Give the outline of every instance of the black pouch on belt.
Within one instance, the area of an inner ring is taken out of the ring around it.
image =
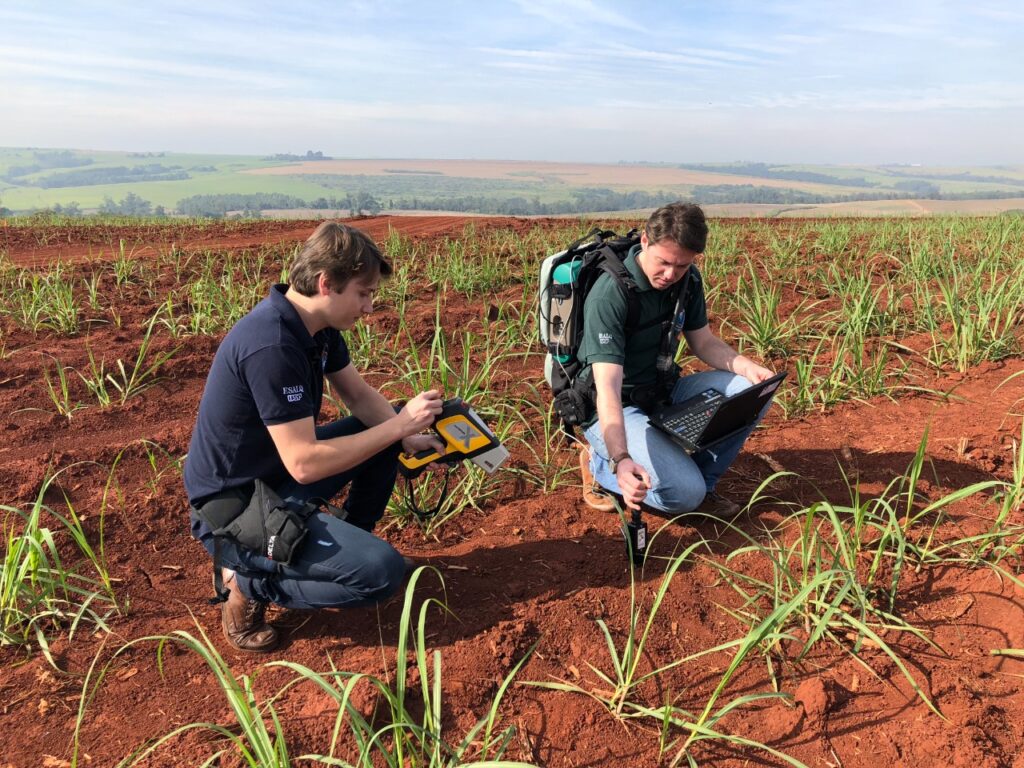
[[[569,387],[554,397],[554,409],[565,425],[576,427],[585,421],[589,415],[590,409],[586,397],[576,389]]]
[[[318,498],[295,508],[288,506],[272,488],[257,478],[250,488],[245,486],[221,493],[193,511],[211,528],[213,536],[213,579],[215,595],[209,602],[214,603],[226,601],[229,593],[224,587],[221,569],[221,543],[224,537],[232,539],[240,545],[256,552],[277,563],[289,564],[308,533],[308,518],[322,507],[329,513],[342,520],[347,516],[345,511]]]
[[[650,414],[659,403],[659,389],[654,385],[636,385],[630,392],[626,404],[634,405],[645,413]]]
[[[237,517],[223,527],[212,532],[217,536],[229,536],[242,546],[255,551],[278,563],[289,564],[308,532],[307,519],[317,511],[317,505],[308,502],[297,508],[289,507],[272,488],[258,478],[254,483],[254,489],[248,504]]]

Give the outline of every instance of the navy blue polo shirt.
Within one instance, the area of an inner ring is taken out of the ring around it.
[[[189,500],[194,505],[217,492],[247,484],[258,477],[274,487],[289,477],[266,427],[320,414],[325,374],[338,371],[350,364],[349,351],[339,331],[328,327],[311,336],[293,305],[285,296],[287,284],[274,285],[269,296],[258,304],[228,332],[217,351],[202,396],[184,470],[184,481]]]

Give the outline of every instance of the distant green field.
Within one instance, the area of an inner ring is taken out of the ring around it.
[[[296,207],[319,200],[340,201],[357,196],[385,209],[454,210],[485,213],[556,214],[652,207],[679,197],[708,204],[744,204],[804,205],[893,198],[999,198],[1024,196],[1024,166],[965,167],[786,165],[751,163],[680,164],[665,163],[615,164],[516,163],[495,161],[349,160],[266,159],[254,156],[206,155],[157,152],[140,153],[28,148],[0,148],[0,205],[18,214],[75,204],[86,213],[131,194],[172,214],[182,200],[196,196],[251,196],[240,200],[221,198],[222,213],[232,207],[266,210],[278,207]],[[279,205],[255,196],[288,195],[288,204]]]
[[[179,200],[194,195],[227,194],[279,193],[310,199],[338,192],[292,177],[276,177],[273,184],[268,184],[265,177],[250,176],[231,171],[192,174],[190,179],[178,181],[135,182],[119,184],[106,184],[46,189],[29,186],[13,188],[0,186],[0,200],[4,206],[16,210],[49,208],[56,204],[67,205],[75,201],[84,209],[97,208],[106,197],[118,201],[131,191],[156,205],[162,205],[170,211]]]

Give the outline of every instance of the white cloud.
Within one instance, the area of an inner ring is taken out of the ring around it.
[[[533,62],[513,61],[492,61],[490,62],[483,62],[483,66],[499,69],[521,72],[559,73],[563,71],[563,68],[547,64]]]
[[[0,65],[10,71],[33,72],[54,79],[64,79],[106,84],[112,86],[141,85],[155,76],[176,81],[175,87],[190,87],[179,81],[186,80],[234,86],[284,88],[296,85],[296,78],[270,75],[222,65],[196,64],[166,59],[151,59],[125,55],[71,52],[56,49],[42,50],[25,47],[8,46],[0,50]]]
[[[631,18],[587,0],[514,0],[516,5],[526,14],[540,18],[550,24],[569,29],[598,25],[641,33],[649,31],[644,26]]]
[[[565,51],[557,51],[533,49],[518,49],[487,47],[480,47],[475,49],[481,53],[498,55],[518,58],[541,59],[552,61],[569,61],[575,57]]]
[[[222,0],[168,0],[157,5],[124,5],[118,0],[85,0],[84,6],[56,0],[33,10],[0,8],[0,144],[146,149],[186,149],[264,153],[301,144],[340,154],[508,157],[554,159],[696,159],[746,158],[770,160],[787,153],[837,161],[890,145],[901,150],[912,143],[909,130],[945,137],[951,124],[961,129],[960,146],[935,140],[935,151],[992,151],[1018,158],[1024,148],[1003,139],[1019,121],[1024,90],[1012,72],[1024,71],[1024,16],[1015,2],[979,2],[967,8],[951,0],[865,0],[860,6],[832,5],[826,14],[818,0],[791,0],[760,5],[731,0],[694,6],[640,0],[628,6],[595,0],[516,0],[490,4],[349,1],[240,5]]]
[[[606,49],[607,55],[613,58],[636,61],[645,61],[687,69],[693,67],[728,67],[740,65],[750,65],[756,62],[755,57],[719,50],[681,48],[681,52],[670,52],[641,49],[620,44],[609,44]]]

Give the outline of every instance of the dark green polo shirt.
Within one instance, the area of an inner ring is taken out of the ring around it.
[[[671,319],[675,304],[670,290],[657,290],[651,284],[635,259],[641,249],[638,245],[632,248],[623,263],[637,284],[638,314],[637,331],[627,340],[625,330],[628,304],[622,290],[610,275],[603,274],[597,279],[584,304],[584,330],[578,358],[584,366],[579,375],[582,382],[589,384],[592,380],[592,366],[596,361],[623,365],[623,403],[629,402],[630,393],[636,386],[652,386],[657,379],[656,362],[661,343],[662,321]],[[689,331],[704,327],[708,323],[704,288],[698,269],[692,265],[683,279],[691,282],[685,307],[684,330]],[[595,413],[585,426],[589,426],[597,418]]]

